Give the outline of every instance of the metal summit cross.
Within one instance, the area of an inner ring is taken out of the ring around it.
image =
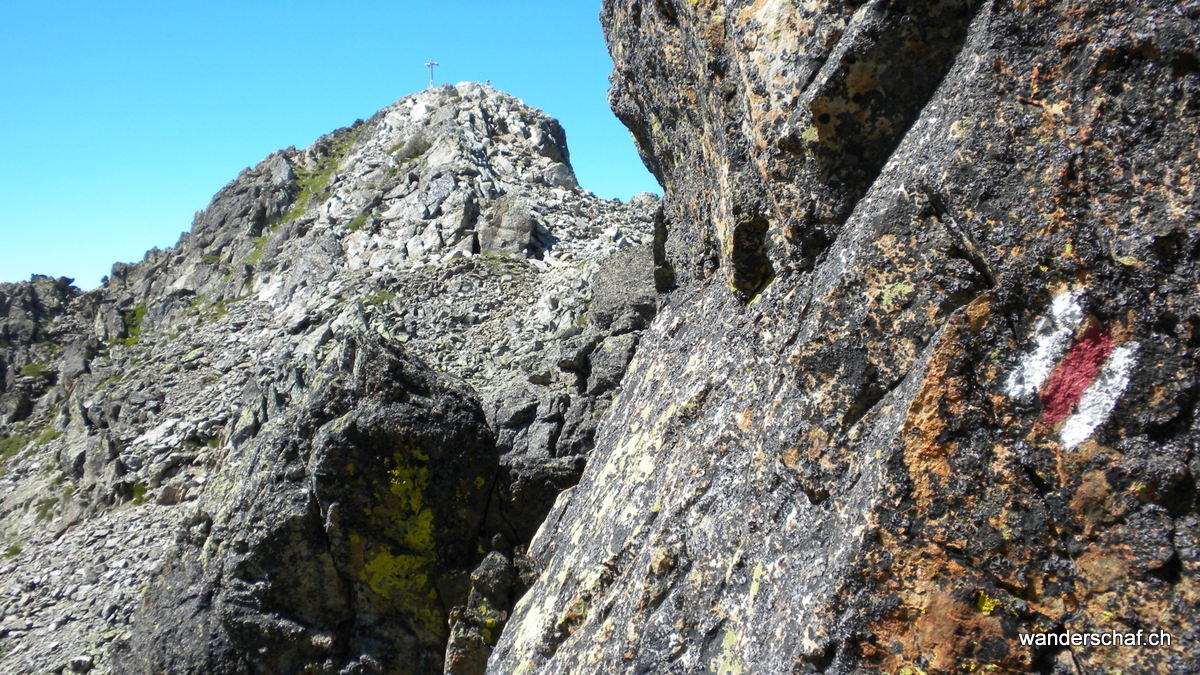
[[[430,69],[430,80],[429,84],[430,88],[435,87],[434,73],[434,69],[441,64],[433,60],[430,60],[424,65]]]

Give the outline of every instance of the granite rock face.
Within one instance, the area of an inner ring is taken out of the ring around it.
[[[493,672],[954,672],[988,670],[1178,672],[1200,660],[1200,523],[1196,496],[1200,249],[1194,176],[1200,135],[1199,3],[1112,1],[1094,2],[605,0],[602,16],[615,66],[610,100],[665,189],[662,252],[677,287],[644,333],[579,484],[562,495],[529,548],[538,580],[522,599],[488,665]],[[1022,646],[1019,633],[1168,631],[1167,648]]]
[[[485,85],[466,83],[416,93],[303,149],[276,152],[223,188],[175,246],[117,266],[101,288],[84,294],[61,278],[0,286],[0,672],[86,669],[95,672],[438,672],[448,664],[460,670],[485,661],[525,583],[516,572],[529,539],[561,489],[576,483],[632,348],[657,309],[653,244],[658,198],[645,195],[624,203],[599,199],[576,185],[562,127],[547,115]]]

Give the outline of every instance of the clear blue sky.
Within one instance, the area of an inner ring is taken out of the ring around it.
[[[603,197],[625,199],[641,191],[661,191],[641,163],[628,133],[605,103],[610,62],[598,20],[599,0],[368,2],[279,1],[254,3],[221,1],[95,2],[34,0],[7,4],[0,27],[0,181],[6,188],[0,203],[0,281],[26,280],[33,272],[74,278],[81,288],[94,288],[113,262],[140,260],[148,247],[169,247],[226,182],[273,151],[291,145],[302,148],[323,134],[354,122],[427,85],[426,59],[439,60],[438,81],[486,80],[562,121],[580,184]]]

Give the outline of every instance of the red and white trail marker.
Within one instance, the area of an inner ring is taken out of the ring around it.
[[[1053,426],[1059,424],[1059,438],[1065,448],[1072,449],[1091,436],[1098,427],[1105,422],[1129,384],[1139,345],[1131,340],[1117,346],[1109,328],[1090,323],[1079,333],[1084,321],[1080,290],[1059,294],[1051,303],[1050,312],[1035,324],[1032,349],[1025,354],[1006,382],[1006,392],[1017,399],[1039,394],[1043,407],[1042,423]]]

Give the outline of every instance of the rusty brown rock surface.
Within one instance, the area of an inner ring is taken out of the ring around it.
[[[948,672],[992,670],[1176,672],[1200,661],[1200,522],[1197,512],[1196,348],[1200,343],[1200,236],[1194,177],[1200,133],[1200,3],[1143,1],[845,2],[757,0],[606,0],[602,14],[615,64],[612,103],[665,188],[663,260],[679,284],[641,341],[580,484],[562,495],[530,547],[540,578],[519,604],[488,665],[493,672]],[[1168,631],[1170,647],[1022,647],[1019,633]]]

